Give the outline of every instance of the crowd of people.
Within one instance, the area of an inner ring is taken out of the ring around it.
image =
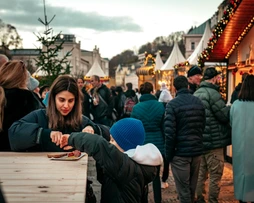
[[[138,90],[134,92],[132,83],[126,83],[126,91],[123,86],[108,87],[100,81],[100,76],[93,75],[90,80],[90,90],[82,78],[74,78],[68,75],[59,75],[51,85],[39,86],[39,81],[32,77],[22,61],[10,61],[5,55],[0,55],[0,151],[32,152],[58,152],[77,149],[93,156],[96,162],[97,178],[102,185],[101,190],[101,202],[148,202],[148,184],[152,182],[155,203],[162,202],[161,190],[168,188],[169,165],[171,167],[180,203],[205,203],[205,182],[209,179],[208,203],[217,203],[219,194],[224,165],[224,148],[232,143],[233,149],[233,165],[235,197],[241,202],[254,201],[254,186],[252,179],[254,162],[251,158],[251,146],[254,140],[252,135],[253,129],[251,122],[254,117],[251,110],[254,105],[254,75],[244,74],[242,82],[233,93],[231,106],[227,105],[220,95],[218,83],[221,78],[221,73],[214,67],[207,67],[204,72],[197,66],[192,66],[187,73],[187,77],[183,76],[174,77],[173,85],[176,94],[173,98],[165,83],[161,83],[161,90],[156,94],[152,83],[148,82],[141,84]],[[94,195],[92,199],[87,199],[86,202],[96,202]]]

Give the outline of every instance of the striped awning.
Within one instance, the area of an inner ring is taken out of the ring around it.
[[[154,66],[144,66],[146,67],[141,67],[136,70],[136,74],[139,76],[140,75],[153,75],[154,73]]]

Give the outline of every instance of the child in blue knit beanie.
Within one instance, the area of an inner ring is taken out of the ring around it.
[[[143,125],[140,120],[132,118],[126,118],[120,120],[113,125],[110,130],[111,138],[110,142],[108,142],[102,137],[98,135],[83,132],[77,133],[65,134],[57,141],[55,143],[60,144],[60,147],[71,146],[81,151],[86,152],[89,156],[93,156],[97,164],[103,169],[103,178],[101,190],[101,202],[104,203],[114,202],[139,203],[148,202],[148,184],[153,181],[156,175],[158,166],[162,164],[163,160],[160,152],[156,146],[152,144],[143,145],[145,137],[145,133]]]

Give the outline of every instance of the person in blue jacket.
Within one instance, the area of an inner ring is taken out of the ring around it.
[[[102,134],[101,128],[86,117],[82,115],[82,105],[81,107],[82,96],[80,91],[74,78],[66,75],[62,75],[57,78],[52,85],[50,91],[48,105],[46,109],[35,110],[12,124],[12,125],[9,129],[9,137],[11,149],[14,151],[53,151],[51,152],[63,151],[60,147],[51,142],[56,140],[63,134],[74,132],[79,132],[84,131],[93,133]]]

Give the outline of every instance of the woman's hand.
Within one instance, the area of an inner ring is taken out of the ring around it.
[[[63,146],[65,150],[67,150],[72,149],[70,147],[72,146],[67,146],[68,144],[68,140],[70,135],[69,134],[65,134],[61,136],[60,144],[60,148],[63,148]]]
[[[51,141],[52,139],[52,142],[56,143],[57,147],[60,143],[61,137],[62,136],[62,132],[56,131],[51,131],[50,135]]]
[[[89,133],[94,134],[94,130],[92,126],[86,126],[82,131],[82,132],[86,132]]]

